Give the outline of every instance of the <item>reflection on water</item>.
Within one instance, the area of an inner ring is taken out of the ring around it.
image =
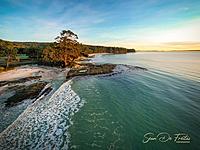
[[[92,60],[99,63],[113,63],[135,65],[143,66],[149,69],[145,72],[137,72],[137,71],[105,78],[92,77],[77,81],[73,84],[73,88],[80,97],[86,101],[84,106],[73,118],[74,125],[70,127],[71,139],[70,147],[78,149],[167,149],[199,149],[198,139],[200,138],[200,115],[200,87],[199,83],[200,67],[200,53],[181,53],[169,52],[161,53],[149,52],[147,53],[139,53],[123,55],[100,55]],[[145,144],[142,142],[145,134],[150,132],[159,135],[159,133],[166,132],[165,135],[169,135],[174,138],[175,134],[182,133],[187,134],[191,139],[191,144],[178,144],[171,140],[165,143],[159,142],[159,140],[152,141]]]
[[[200,79],[200,52],[139,52],[135,53],[131,53],[123,55],[103,55],[103,57],[100,55],[93,59],[92,61],[103,63],[107,62],[108,63],[118,63],[116,64],[124,63],[132,65],[137,65],[157,70],[156,69],[171,73],[199,81]]]

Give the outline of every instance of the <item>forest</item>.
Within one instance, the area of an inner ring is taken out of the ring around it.
[[[7,41],[0,39],[0,66],[7,68],[7,67],[20,64],[34,63],[38,63],[48,65],[65,67],[68,66],[73,66],[75,60],[81,56],[89,57],[88,56],[88,54],[97,53],[104,53],[123,54],[131,52],[135,52],[135,49],[128,49],[120,47],[113,47],[99,46],[89,45],[83,44],[78,42],[78,35],[69,30],[63,30],[58,37],[56,37],[54,42],[15,42]]]

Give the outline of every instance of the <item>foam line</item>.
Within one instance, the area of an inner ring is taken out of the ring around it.
[[[0,149],[38,149],[68,149],[68,147],[70,136],[68,132],[69,125],[72,125],[71,117],[82,107],[84,103],[75,92],[71,89],[71,85],[72,81],[71,80],[66,82],[48,99],[37,100],[24,111],[11,125],[0,134]]]

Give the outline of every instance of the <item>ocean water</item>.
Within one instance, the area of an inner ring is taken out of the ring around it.
[[[199,141],[200,137],[200,52],[139,52],[138,53],[118,55],[97,55],[92,61],[98,63],[110,63],[135,65],[147,68],[147,71],[136,70],[106,77],[98,76],[93,76],[77,78],[75,80],[66,82],[48,99],[40,98],[31,105],[6,129],[0,133],[0,149],[76,149],[85,150],[122,149],[126,150],[135,149],[171,150],[175,149],[200,149],[200,145]],[[181,141],[185,142],[183,137],[175,140],[175,134],[180,134],[187,135],[187,143],[176,143]],[[152,137],[153,140],[147,141],[148,137]]]
[[[121,149],[127,150],[134,149],[159,149],[200,149],[200,62],[200,52],[143,52],[139,53],[120,55],[99,55],[92,61],[99,63],[110,63],[136,65],[144,67],[149,71],[137,71],[104,78],[94,77],[90,77],[75,81],[71,88],[79,95],[81,99],[85,100],[85,106],[71,119],[74,123],[70,128],[71,139],[70,148],[73,149]],[[177,133],[182,133],[187,134],[190,138],[190,143],[181,144],[174,141]],[[156,140],[145,143],[146,138],[143,136],[148,133],[152,133],[150,137],[154,137],[161,133]],[[162,143],[159,139],[161,135],[166,138]],[[167,140],[169,136],[172,140]]]

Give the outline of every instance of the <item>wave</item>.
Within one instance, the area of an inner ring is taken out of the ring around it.
[[[70,135],[68,131],[69,126],[73,124],[72,120],[72,116],[84,105],[84,101],[80,99],[80,98],[71,88],[72,81],[70,80],[61,85],[61,87],[48,99],[39,99],[26,109],[14,122],[0,134],[0,149],[30,149],[68,149]]]

